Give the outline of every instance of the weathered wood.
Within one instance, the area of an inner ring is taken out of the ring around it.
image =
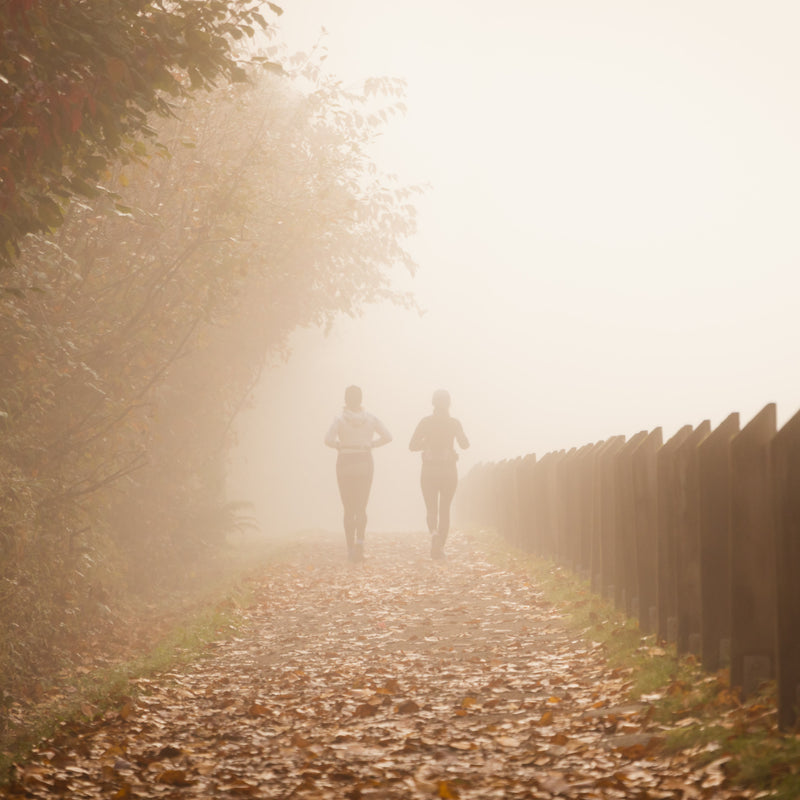
[[[556,451],[548,454],[542,462],[545,467],[542,490],[544,500],[542,518],[543,527],[542,534],[542,550],[541,555],[548,558],[555,559],[557,555],[558,539],[561,522],[561,516],[559,484],[559,469],[566,456],[565,451]]]
[[[776,406],[769,403],[731,442],[731,488],[732,492],[731,555],[732,602],[731,609],[731,682],[734,687],[740,687],[743,697],[751,696],[762,682],[773,678],[775,673],[776,627],[776,563],[770,457],[770,443],[776,432]]]
[[[686,425],[676,432],[658,451],[656,459],[658,491],[658,567],[657,590],[657,638],[662,641],[675,642],[677,635],[677,534],[678,518],[676,499],[678,492],[677,454],[679,448],[692,432],[692,426]]]
[[[530,553],[533,547],[533,530],[534,522],[533,499],[533,485],[536,462],[536,454],[530,454],[523,457],[517,467],[517,489],[518,518],[517,547]]]
[[[633,486],[633,454],[648,435],[648,431],[640,431],[631,438],[618,453],[615,461],[616,481],[616,497],[617,505],[615,546],[615,583],[614,600],[616,608],[632,616],[638,616],[638,609],[634,606],[638,599],[637,561],[635,525],[635,504]]]
[[[777,642],[778,720],[781,729],[794,729],[800,719],[800,411],[776,435],[772,443],[772,463],[775,493],[776,548]]]
[[[532,517],[531,526],[531,551],[538,555],[543,555],[545,551],[544,542],[547,520],[547,507],[546,480],[547,461],[550,454],[546,454],[542,459],[538,459],[532,470],[530,489],[531,493],[531,513]]]
[[[650,432],[632,454],[636,563],[638,595],[637,603],[639,628],[645,635],[654,632],[657,625],[657,605],[658,529],[656,465],[656,455],[662,444],[662,429],[659,427]]]
[[[731,569],[730,555],[731,493],[731,475],[730,452],[732,439],[739,431],[739,413],[732,413],[698,446],[699,514],[701,606],[701,660],[706,670],[715,671],[728,664],[730,659]]]
[[[587,581],[590,577],[591,545],[593,518],[593,506],[592,475],[594,463],[594,455],[598,448],[598,443],[589,444],[579,452],[577,467],[578,477],[578,515],[577,544],[575,556],[575,568],[578,575]]]
[[[560,563],[571,570],[576,572],[576,567],[580,519],[579,493],[580,483],[579,464],[583,447],[579,450],[572,450],[568,455],[562,472],[563,486],[563,527],[561,531],[560,548]]]
[[[571,448],[558,463],[556,468],[555,495],[556,531],[557,529],[555,559],[561,565],[568,565],[571,527],[574,512],[570,505],[569,498],[571,483],[571,477],[574,458],[577,448]]]
[[[691,653],[699,656],[701,647],[701,628],[702,622],[700,578],[699,498],[697,453],[699,444],[709,435],[711,428],[709,419],[700,423],[677,449],[676,464],[678,478],[676,543],[677,617],[676,646],[678,654]]]
[[[604,597],[613,601],[616,595],[616,581],[617,557],[616,552],[618,512],[616,466],[617,458],[625,443],[625,438],[620,436],[603,454],[599,468],[599,491],[602,498],[600,541],[602,555],[599,567],[601,592]]]
[[[611,544],[615,509],[613,485],[608,485],[613,478],[613,458],[625,442],[625,436],[613,436],[601,444],[595,453],[592,473],[593,519],[590,550],[590,570],[592,591],[598,594],[607,596],[607,588],[614,580],[608,576],[612,571],[613,563],[606,553]]]
[[[572,510],[570,532],[571,540],[568,558],[568,563],[571,569],[582,578],[587,579],[589,575],[590,547],[593,499],[591,489],[592,455],[596,448],[596,444],[589,444],[579,449],[574,455],[571,470],[570,488],[568,502]]]

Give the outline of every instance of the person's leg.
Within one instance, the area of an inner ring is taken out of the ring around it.
[[[356,521],[357,477],[353,473],[352,466],[341,455],[337,462],[337,481],[343,506],[343,522],[349,558],[352,558],[356,531]]]
[[[438,524],[438,477],[435,470],[429,465],[423,464],[421,474],[420,483],[426,510],[426,520],[429,533],[432,535],[437,532]]]
[[[439,548],[442,550],[449,534],[450,522],[450,510],[458,482],[456,466],[452,465],[442,471],[439,483],[438,533]]]
[[[363,459],[358,472],[353,494],[355,534],[356,546],[356,556],[359,558],[363,557],[363,546],[367,521],[367,515],[366,510],[372,483],[374,470],[372,458]]]

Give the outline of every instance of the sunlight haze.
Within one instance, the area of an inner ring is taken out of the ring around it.
[[[743,425],[768,402],[778,403],[779,426],[800,408],[797,220],[800,215],[800,52],[796,44],[800,7],[791,2],[496,2],[377,3],[372,0],[286,0],[280,26],[289,50],[311,51],[318,39],[328,52],[324,67],[347,84],[382,75],[406,79],[408,115],[390,121],[375,150],[379,164],[405,183],[429,185],[417,203],[419,232],[409,245],[420,267],[413,279],[397,271],[396,286],[413,291],[424,314],[392,307],[369,307],[359,319],[342,318],[328,335],[310,329],[295,334],[290,361],[266,371],[263,386],[240,423],[240,444],[232,465],[230,495],[252,501],[266,531],[317,528],[339,531],[341,514],[334,473],[335,454],[321,442],[349,383],[363,387],[365,407],[386,423],[395,441],[376,452],[368,530],[423,530],[425,519],[418,484],[419,456],[408,451],[408,440],[436,388],[447,388],[472,445],[458,464],[462,477],[476,463],[572,447],[663,425],[665,440],[680,427],[741,412]]]

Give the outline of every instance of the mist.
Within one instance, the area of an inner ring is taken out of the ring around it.
[[[357,0],[332,5],[318,1],[285,3],[281,34],[293,49],[309,50],[321,39],[328,52],[325,67],[348,83],[383,74],[407,80],[407,117],[391,122],[376,149],[376,159],[405,182],[430,184],[417,204],[419,233],[409,245],[420,267],[413,278],[397,272],[396,287],[414,293],[422,313],[386,305],[368,307],[360,318],[342,317],[329,332],[303,328],[292,337],[288,362],[271,365],[238,424],[239,443],[230,464],[229,496],[252,502],[263,532],[275,534],[305,529],[340,530],[341,510],[334,472],[336,454],[321,441],[350,383],[363,387],[365,407],[385,422],[395,441],[376,452],[368,531],[425,529],[418,455],[408,451],[408,440],[436,388],[445,388],[472,444],[458,462],[462,477],[476,463],[569,448],[662,425],[665,439],[684,424],[717,423],[736,410],[744,424],[768,402],[777,402],[779,426],[800,407],[800,351],[796,307],[800,289],[796,224],[800,207],[800,114],[795,83],[800,57],[793,39],[800,13],[793,3],[675,3],[665,7],[631,2],[499,3],[410,3],[388,6]]]

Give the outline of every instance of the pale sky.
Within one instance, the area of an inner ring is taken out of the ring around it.
[[[404,182],[431,184],[419,205],[419,235],[409,244],[421,267],[416,277],[397,284],[413,290],[427,313],[422,318],[393,308],[370,309],[359,321],[343,320],[327,338],[315,331],[299,332],[289,364],[274,370],[241,427],[243,443],[234,462],[231,495],[255,501],[266,528],[338,528],[340,514],[334,476],[335,453],[321,443],[349,383],[362,385],[366,407],[386,422],[396,441],[375,453],[376,469],[370,508],[370,529],[423,529],[424,513],[418,487],[418,457],[406,448],[417,419],[429,412],[431,391],[445,387],[473,445],[459,462],[462,476],[477,462],[562,449],[662,426],[665,440],[681,426],[709,419],[714,426],[735,410],[744,424],[768,402],[777,402],[779,425],[800,409],[799,260],[800,178],[800,6],[795,2],[653,2],[649,0],[533,0],[381,2],[374,0],[285,0],[281,26],[290,48],[309,51],[324,26],[328,70],[350,84],[378,75],[406,78],[408,115],[391,123],[375,155]]]

